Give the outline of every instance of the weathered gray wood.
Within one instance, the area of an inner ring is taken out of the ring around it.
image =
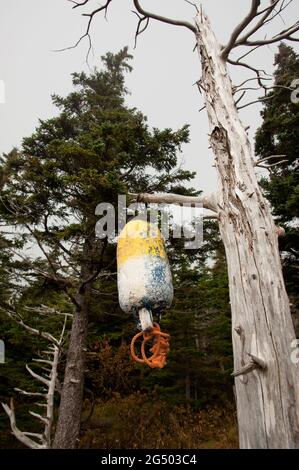
[[[29,433],[25,433],[19,430],[16,424],[16,420],[14,408],[13,399],[11,399],[9,407],[7,404],[2,403],[2,407],[7,414],[10,420],[11,430],[15,437],[26,446],[32,449],[40,449],[47,448],[46,443],[44,443],[42,434]],[[29,436],[33,437],[37,437],[42,443],[38,443],[29,437]]]
[[[232,85],[225,61],[221,55],[221,47],[212,31],[207,17],[201,11],[196,18],[198,49],[202,65],[202,78],[200,83],[204,96],[211,129],[210,140],[215,157],[215,163],[218,174],[218,190],[217,195],[220,232],[225,246],[228,267],[232,316],[234,359],[234,370],[241,369],[244,351],[261,359],[268,366],[265,370],[257,367],[245,376],[236,377],[235,382],[237,401],[240,447],[245,448],[299,448],[299,366],[291,362],[292,342],[295,336],[290,313],[289,302],[284,286],[275,227],[269,206],[261,193],[254,171],[253,153],[244,127],[238,115],[232,92]],[[242,328],[244,341],[235,329]]]
[[[169,204],[175,204],[179,205],[186,204],[200,204],[205,208],[213,211],[217,211],[217,208],[215,200],[215,195],[211,194],[207,196],[189,196],[181,195],[170,193],[157,193],[153,194],[147,193],[130,193],[129,195],[134,198],[139,202]]]
[[[44,424],[44,430],[42,434],[21,431],[17,426],[13,400],[12,398],[9,406],[6,404],[2,403],[3,408],[7,414],[10,420],[11,429],[16,438],[25,445],[30,448],[37,449],[51,448],[51,437],[54,415],[54,398],[57,380],[59,360],[66,326],[67,317],[65,314],[65,319],[61,334],[59,339],[52,337],[49,333],[43,332],[43,337],[45,337],[54,345],[49,347],[50,351],[44,351],[45,354],[50,354],[54,357],[51,361],[46,359],[33,359],[34,362],[41,363],[47,363],[52,369],[47,369],[48,375],[47,379],[36,373],[26,364],[26,368],[32,377],[37,380],[46,385],[45,393],[35,392],[29,392],[16,388],[14,389],[23,395],[41,397],[45,398],[46,403],[36,403],[36,405],[46,409],[46,417],[29,410],[29,414],[38,419]],[[27,325],[22,321],[17,320],[17,323],[21,324],[24,328],[32,334],[36,335],[36,330]],[[6,312],[11,318],[16,319],[12,312]],[[38,438],[40,442],[36,442],[32,437]]]

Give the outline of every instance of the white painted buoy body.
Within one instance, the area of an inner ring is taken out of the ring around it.
[[[173,295],[172,277],[169,264],[165,250],[164,243],[159,229],[154,225],[139,219],[134,219],[126,224],[119,237],[117,249],[118,283],[119,302],[121,309],[127,313],[137,313],[142,309],[146,309],[151,312],[156,312],[171,306]]]

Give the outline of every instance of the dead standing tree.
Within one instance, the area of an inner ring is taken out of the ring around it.
[[[202,8],[198,9],[194,24],[161,16],[144,10],[138,0],[133,0],[139,19],[135,38],[145,30],[151,19],[186,28],[194,34],[202,68],[202,77],[197,83],[203,95],[210,126],[210,143],[214,153],[218,180],[218,189],[211,197],[197,198],[193,202],[201,202],[218,216],[220,232],[225,248],[228,267],[232,320],[232,332],[240,446],[244,448],[299,448],[299,387],[298,366],[291,362],[292,342],[295,336],[290,313],[289,303],[283,280],[275,226],[269,205],[261,193],[255,173],[254,154],[245,128],[240,119],[235,98],[236,91],[245,92],[247,81],[255,82],[266,94],[270,77],[262,70],[257,69],[243,60],[254,49],[284,40],[299,41],[294,35],[299,29],[299,20],[269,38],[257,38],[263,27],[284,11],[292,1],[270,0],[261,5],[261,0],[252,0],[249,12],[235,28],[225,47],[219,43]],[[240,66],[247,69],[251,76],[238,87],[233,87],[228,70],[228,64]],[[78,42],[87,37],[90,42],[90,26],[96,14],[106,11],[112,0],[107,0],[105,5],[85,14],[88,18],[88,28]],[[164,202],[166,195],[154,195],[140,194],[138,200],[144,202]],[[241,46],[247,47],[248,51],[235,61],[231,59],[230,52]],[[182,203],[181,197],[172,194],[171,203]],[[74,9],[90,3],[86,0],[80,3],[74,2]]]
[[[72,448],[77,447],[81,422],[81,412],[84,389],[84,367],[89,307],[93,281],[100,276],[109,276],[111,273],[103,271],[103,259],[106,243],[95,239],[94,228],[95,222],[87,215],[85,219],[86,228],[82,237],[77,235],[68,243],[61,240],[58,233],[54,218],[47,213],[43,214],[41,222],[33,219],[25,220],[29,210],[29,204],[16,202],[12,197],[4,197],[1,193],[0,201],[13,218],[20,221],[22,229],[17,237],[26,237],[27,242],[26,249],[32,242],[38,246],[43,258],[43,268],[36,263],[36,255],[29,256],[23,248],[10,247],[9,250],[16,260],[21,262],[22,269],[17,271],[20,278],[26,285],[28,280],[43,279],[44,283],[55,286],[60,292],[64,292],[73,306],[73,318],[67,354],[65,370],[61,392],[59,412],[52,447]],[[64,215],[66,222],[68,219],[68,205],[72,206],[72,195],[66,194]],[[61,226],[63,226],[63,218],[58,218]],[[10,219],[5,224],[10,227]],[[14,419],[13,410],[10,418]],[[27,156],[27,162],[32,157]]]
[[[34,379],[41,383],[43,387],[43,392],[30,392],[17,388],[14,389],[22,395],[30,397],[34,397],[40,401],[34,404],[45,410],[45,414],[41,414],[31,411],[28,413],[43,423],[44,429],[42,433],[35,433],[22,431],[17,427],[15,411],[13,399],[10,400],[10,406],[2,402],[2,406],[9,418],[12,432],[15,437],[26,446],[33,449],[44,449],[51,448],[54,419],[54,401],[58,380],[58,367],[64,341],[67,319],[70,314],[64,314],[64,320],[61,333],[58,339],[48,332],[41,331],[26,324],[17,312],[2,308],[2,310],[14,321],[21,326],[32,335],[43,338],[50,343],[49,348],[41,353],[41,358],[32,360],[39,366],[41,371],[38,373],[34,371],[26,364],[26,369]],[[28,310],[36,312],[46,316],[60,313],[49,307],[43,306],[39,308],[28,308]],[[40,403],[41,399],[46,402]]]

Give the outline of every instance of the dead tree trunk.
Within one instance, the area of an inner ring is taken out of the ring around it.
[[[218,185],[217,202],[220,231],[225,248],[228,267],[232,322],[235,376],[240,444],[241,448],[299,448],[299,389],[298,366],[291,362],[292,342],[295,336],[290,313],[289,301],[284,286],[275,227],[269,205],[262,196],[254,171],[253,153],[246,131],[239,117],[234,99],[226,62],[222,57],[221,48],[211,29],[208,19],[203,13],[199,13],[196,20],[198,48],[202,65],[202,78],[199,83],[204,95],[211,131],[210,140],[215,156],[215,163],[218,174]]]

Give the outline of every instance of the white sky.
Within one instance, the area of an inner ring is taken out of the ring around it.
[[[52,51],[74,44],[85,30],[86,20],[80,13],[90,11],[104,2],[91,1],[84,9],[71,10],[72,4],[66,0],[0,0],[0,82],[4,80],[6,91],[6,102],[0,105],[0,152],[7,152],[14,146],[19,146],[22,138],[31,134],[38,122],[38,118],[47,119],[56,112],[51,103],[50,95],[54,92],[65,96],[72,89],[70,74],[75,71],[88,70],[85,60],[87,48],[87,40],[74,50],[59,53]],[[211,153],[208,149],[208,126],[205,111],[197,112],[202,105],[202,100],[194,83],[200,76],[200,68],[197,53],[192,52],[194,45],[194,38],[189,30],[151,21],[149,28],[139,39],[137,49],[133,51],[135,30],[137,17],[131,12],[133,5],[132,0],[113,0],[108,13],[108,22],[101,16],[96,16],[91,30],[95,55],[88,60],[91,66],[98,64],[100,56],[109,51],[116,52],[127,44],[134,55],[133,73],[128,76],[127,85],[132,93],[128,100],[129,105],[136,107],[148,116],[149,124],[159,128],[170,127],[175,129],[186,123],[191,124],[191,143],[184,147],[184,167],[198,172],[194,186],[207,192],[214,189],[216,180]],[[226,42],[232,29],[249,9],[250,0],[203,0],[203,6],[210,17],[216,33],[222,43]],[[167,16],[192,21],[194,9],[183,0],[142,0],[143,7]],[[277,45],[262,48],[258,54],[252,55],[252,64],[271,70]],[[242,112],[243,122],[251,126],[251,136],[259,123],[259,105],[255,105]],[[295,0],[283,17],[287,24],[296,20],[299,0]],[[282,18],[278,18],[276,22],[265,30],[263,35],[276,33],[285,28]],[[233,70],[233,83],[239,83],[249,75],[242,69]]]

